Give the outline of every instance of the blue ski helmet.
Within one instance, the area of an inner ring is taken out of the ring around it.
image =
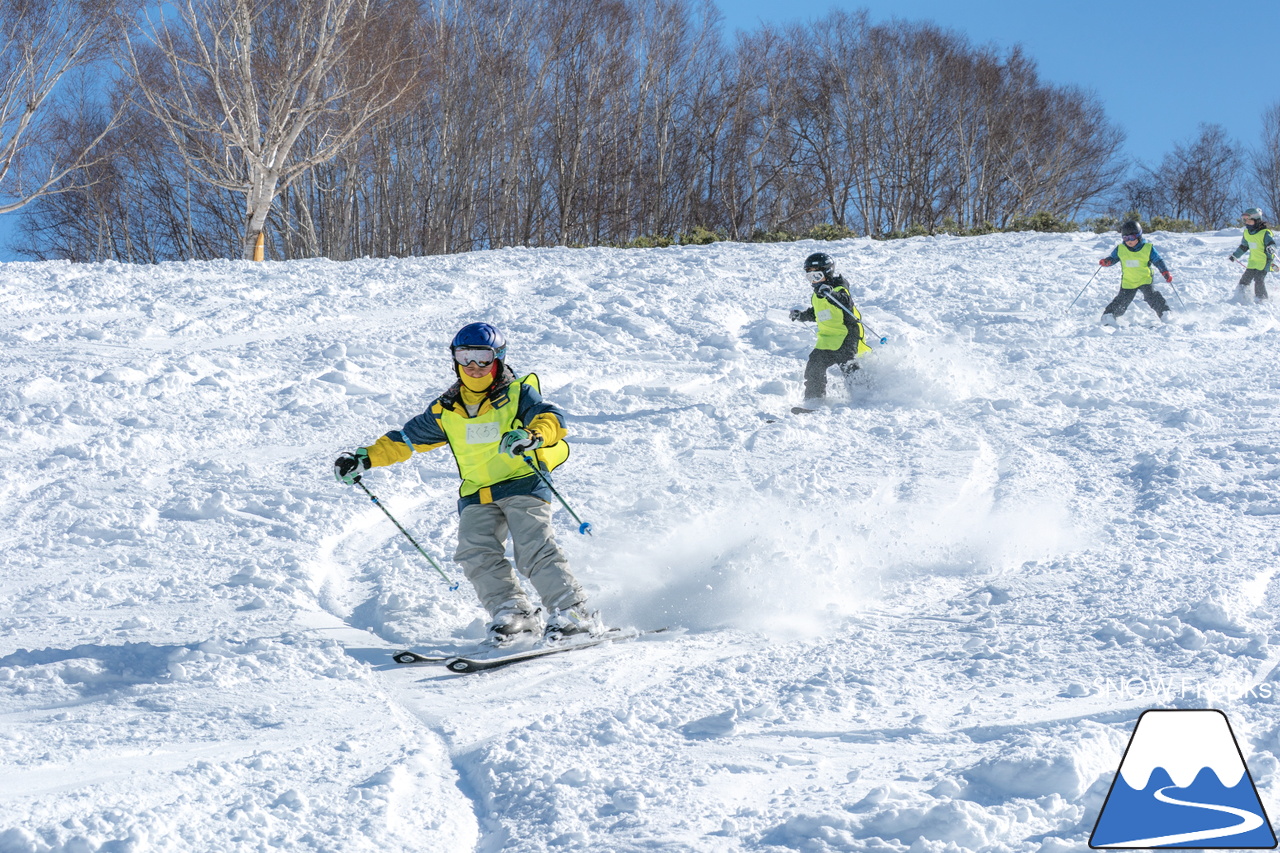
[[[494,326],[485,322],[476,322],[465,326],[457,332],[452,341],[450,347],[451,354],[460,347],[486,347],[493,350],[497,359],[505,361],[506,340],[504,335]]]

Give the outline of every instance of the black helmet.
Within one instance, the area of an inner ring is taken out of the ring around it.
[[[804,263],[804,269],[812,284],[816,285],[831,279],[835,273],[835,262],[828,253],[816,252],[807,257]],[[816,277],[814,273],[821,273],[821,277]]]
[[[451,353],[462,347],[487,348],[493,350],[495,359],[504,360],[505,356],[506,343],[504,335],[494,326],[485,322],[476,322],[468,325],[459,330],[451,342],[450,349]]]
[[[820,252],[816,252],[807,257],[804,263],[805,272],[821,270],[830,274],[834,272],[835,266],[834,261],[828,253]]]
[[[1121,225],[1120,230],[1121,237],[1130,236],[1141,236],[1142,234],[1140,223],[1134,220],[1128,220]]]

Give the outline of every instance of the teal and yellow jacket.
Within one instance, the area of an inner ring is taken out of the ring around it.
[[[1168,268],[1153,244],[1141,239],[1136,247],[1131,250],[1121,242],[1104,261],[1111,261],[1104,266],[1110,266],[1118,262],[1122,267],[1121,289],[1126,290],[1136,289],[1153,283],[1151,269],[1152,265],[1162,273],[1168,273]]]
[[[475,392],[458,382],[400,429],[390,431],[366,448],[371,467],[387,466],[409,459],[415,452],[427,452],[446,445],[452,450],[461,479],[459,513],[470,504],[487,504],[507,496],[530,494],[550,503],[554,496],[545,482],[520,458],[511,458],[497,451],[502,434],[511,429],[524,428],[541,435],[544,445],[532,454],[545,474],[568,458],[564,411],[542,398],[536,373],[517,378],[504,364],[502,375],[486,390]]]
[[[1232,258],[1238,258],[1248,253],[1247,269],[1268,270],[1275,260],[1276,244],[1271,230],[1264,224],[1260,224],[1245,228],[1240,245],[1232,254]]]

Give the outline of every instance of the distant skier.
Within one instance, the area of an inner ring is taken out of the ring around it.
[[[789,316],[792,321],[817,322],[817,341],[808,358],[804,375],[804,402],[792,411],[810,412],[823,404],[827,383],[827,369],[837,364],[845,376],[850,376],[860,368],[856,358],[872,350],[866,343],[860,312],[853,303],[848,284],[843,276],[836,274],[834,260],[826,253],[819,252],[810,255],[804,262],[804,271],[812,287],[811,308],[790,310]]]
[[[506,362],[506,337],[491,324],[479,322],[465,326],[454,336],[450,348],[457,380],[421,414],[367,446],[339,456],[334,464],[336,480],[354,484],[366,470],[405,461],[415,453],[449,445],[461,476],[458,540],[455,556],[491,618],[488,628],[490,642],[504,644],[522,636],[535,636],[540,629],[550,639],[579,634],[600,634],[604,629],[598,613],[590,608],[551,529],[553,492],[522,458],[529,454],[546,473],[568,458],[563,410],[542,398],[536,373],[517,378]],[[516,569],[531,581],[547,613],[531,605],[506,554],[506,538],[510,532]]]
[[[1150,266],[1155,266],[1162,274],[1167,283],[1172,283],[1172,275],[1153,245],[1143,240],[1142,230],[1138,222],[1132,220],[1124,222],[1120,230],[1122,241],[1111,254],[1099,261],[1101,266],[1108,267],[1119,262],[1123,266],[1120,293],[1105,307],[1101,323],[1108,326],[1117,326],[1117,319],[1124,314],[1139,291],[1144,299],[1162,321],[1169,313],[1170,309],[1163,295],[1154,288]]]
[[[1269,270],[1276,270],[1276,244],[1271,231],[1263,220],[1263,211],[1257,207],[1251,207],[1243,213],[1242,218],[1245,228],[1240,245],[1231,255],[1230,259],[1235,261],[1247,253],[1248,259],[1245,270],[1238,283],[1237,299],[1242,301],[1246,298],[1248,285],[1252,283],[1254,287],[1254,298],[1261,301],[1269,298],[1265,285],[1265,279]]]

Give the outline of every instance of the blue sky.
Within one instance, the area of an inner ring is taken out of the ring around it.
[[[1226,4],[1172,0],[1154,5],[1077,0],[1073,3],[1003,0],[977,0],[965,4],[949,0],[875,0],[857,3],[833,3],[827,0],[719,0],[727,31],[757,29],[763,23],[781,25],[825,17],[832,9],[867,9],[875,23],[897,18],[912,21],[928,20],[965,34],[973,45],[994,44],[1003,50],[1020,43],[1048,82],[1081,86],[1099,94],[1109,118],[1126,132],[1125,155],[1153,168],[1176,143],[1193,140],[1201,123],[1222,124],[1235,141],[1254,148],[1260,144],[1261,115],[1280,95],[1280,5],[1274,1]],[[0,215],[0,260],[14,259],[5,248],[18,214]]]
[[[875,0],[853,3],[834,3],[829,0],[720,0],[727,30],[756,30],[762,22],[779,25],[825,17],[832,9],[867,10],[875,23],[891,20],[930,21],[963,34],[975,45],[993,44],[1005,50],[1019,43],[1036,62],[1043,81],[1074,85],[1097,92],[1109,118],[1126,132],[1125,154],[1154,168],[1174,144],[1194,139],[1201,123],[1221,124],[1236,141],[1252,148],[1260,145],[1261,117],[1266,108],[1280,99],[1280,5],[1274,0],[1225,4],[1177,0],[1148,4],[1078,0],[1071,3],[1003,0]]]

